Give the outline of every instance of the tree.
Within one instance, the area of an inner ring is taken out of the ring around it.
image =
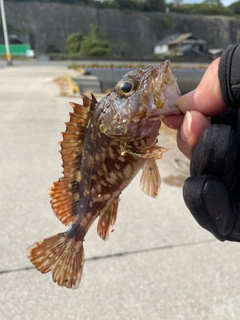
[[[233,3],[228,7],[233,11],[234,14],[240,14],[240,1],[238,1]]]
[[[136,10],[138,6],[139,0],[109,0],[110,8],[114,8],[122,10]]]
[[[66,51],[70,54],[82,56],[104,56],[109,54],[110,52],[110,47],[108,43],[104,38],[101,33],[98,27],[94,25],[90,25],[90,34],[87,36],[83,36],[80,32],[69,35],[66,40]]]
[[[175,12],[187,14],[192,14],[213,15],[220,15],[231,16],[233,13],[231,9],[223,6],[220,0],[205,0],[201,3],[195,3],[191,4],[189,3],[176,6],[173,2],[168,4],[170,11]]]
[[[220,0],[204,0],[203,2],[199,4],[200,6],[200,13],[202,14],[221,15],[226,15],[231,16],[232,14],[232,10],[223,6]]]
[[[90,27],[90,35],[85,37],[84,38],[81,44],[81,46],[80,55],[85,56],[104,56],[109,54],[110,52],[110,48],[108,42],[105,40],[97,26],[91,24]]]
[[[82,33],[78,32],[80,33],[74,33],[68,36],[66,40],[66,51],[70,54],[77,54],[79,53],[81,49],[81,45],[83,40],[83,36]]]
[[[166,8],[165,0],[145,0],[144,3],[143,9],[145,9],[147,11],[158,11],[165,12]]]
[[[201,3],[204,5],[211,6],[215,6],[222,7],[222,4],[220,0],[205,0]]]
[[[96,26],[92,24],[90,24],[90,36],[92,40],[104,40],[104,39],[100,31],[99,27]]]

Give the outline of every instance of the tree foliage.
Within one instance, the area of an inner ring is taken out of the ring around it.
[[[239,1],[232,3],[229,7],[233,12],[235,14],[239,15],[240,13],[240,1]]]
[[[188,14],[218,15],[232,16],[235,14],[240,14],[240,0],[234,3],[227,7],[223,6],[220,0],[204,0],[200,3],[189,3],[183,4],[183,0],[171,0],[172,2],[166,4],[167,0],[38,0],[37,1],[46,3],[49,2],[74,5],[83,5],[92,6],[98,8],[104,8],[117,9],[127,11],[142,11],[165,12],[167,7],[168,11],[172,12]],[[32,2],[36,0],[11,0],[7,0],[13,2]]]
[[[83,39],[83,37],[82,33],[74,33],[70,35],[69,35],[66,40],[66,51],[70,54],[78,54],[80,51],[81,47],[81,43]]]
[[[166,8],[166,5],[164,0],[146,0],[144,4],[144,8],[143,6],[144,11],[156,11],[165,12]]]
[[[99,28],[98,27],[94,25],[90,25],[90,33],[88,36],[84,36],[80,33],[74,33],[68,36],[66,40],[66,51],[70,54],[72,54],[86,57],[87,56],[105,56],[109,54],[110,54],[110,47],[108,43],[104,38],[100,32]]]
[[[40,2],[50,2],[66,4],[79,5],[84,5],[93,6],[99,8],[110,8],[123,10],[136,11],[165,11],[165,0],[101,0],[103,1],[97,0],[38,0]],[[18,2],[32,2],[37,0],[10,0],[9,0],[7,1]]]
[[[111,8],[115,8],[120,10],[139,11],[160,11],[164,12],[166,8],[165,4],[165,0],[105,0],[103,3],[109,7]]]
[[[224,7],[222,4],[220,0],[205,0],[201,3],[185,4],[178,4],[177,6],[175,2],[168,3],[168,7],[170,11],[171,12],[182,13],[186,14],[213,15],[219,15],[232,16],[234,12],[230,9],[232,8]]]

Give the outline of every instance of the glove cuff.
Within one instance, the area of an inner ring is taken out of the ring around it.
[[[240,45],[236,45],[232,46],[229,46],[223,53],[220,61],[218,74],[219,78],[222,95],[225,102],[229,107],[236,108],[240,108]]]

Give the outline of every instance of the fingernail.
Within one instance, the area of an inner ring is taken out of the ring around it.
[[[178,98],[174,101],[174,105],[178,107],[180,104],[181,106],[182,99],[183,101],[182,96]]]
[[[185,115],[183,123],[181,128],[180,133],[182,140],[186,142],[186,140],[187,142],[190,136],[191,130],[192,117],[190,112],[188,110]]]
[[[189,109],[189,101],[191,101],[193,96],[194,91],[195,90],[191,91],[186,94],[181,96],[174,101],[174,105],[178,107],[181,111],[185,113],[185,111],[188,107]]]

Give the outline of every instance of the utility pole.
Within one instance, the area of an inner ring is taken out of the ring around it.
[[[12,61],[9,46],[9,42],[7,28],[5,14],[4,5],[4,1],[2,0],[0,0],[0,4],[1,10],[2,21],[4,37],[6,52],[7,65],[10,66],[12,66]]]

